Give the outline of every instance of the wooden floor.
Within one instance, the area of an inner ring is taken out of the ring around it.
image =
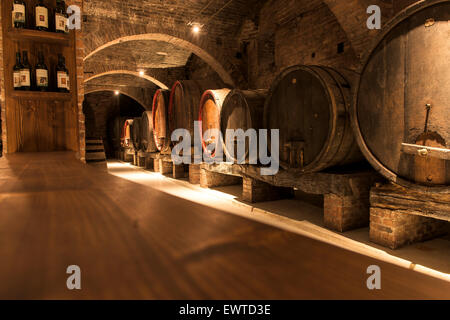
[[[438,298],[450,299],[450,283],[439,280],[297,235],[215,210],[144,187],[81,164],[69,153],[48,154],[17,154],[0,159],[0,299],[306,299],[339,298],[343,299]],[[74,292],[66,289],[66,268],[70,265],[80,265],[82,272],[82,290]],[[380,265],[382,272],[382,291],[369,291],[366,286],[367,266]]]

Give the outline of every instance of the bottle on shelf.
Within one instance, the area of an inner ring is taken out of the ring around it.
[[[43,52],[40,51],[38,54],[38,62],[35,67],[36,86],[38,91],[48,91],[49,80],[48,73],[48,69],[46,65],[45,65]]]
[[[55,32],[60,33],[69,33],[68,24],[68,15],[66,11],[66,6],[64,1],[60,0],[56,0],[55,19]]]
[[[21,57],[20,52],[17,52],[16,55],[16,63],[13,68],[13,84],[14,90],[21,90],[21,71],[22,67],[21,62]]]
[[[27,51],[23,51],[23,62],[21,66],[20,75],[20,79],[21,89],[27,91],[31,90],[31,66],[28,61],[28,53]]]
[[[44,3],[43,0],[39,0],[35,8],[35,26],[37,30],[44,31],[48,31],[49,27],[48,13],[48,9]]]
[[[13,1],[12,14],[12,24],[13,28],[25,28],[26,22],[26,6],[24,1],[22,0],[15,0]]]
[[[65,65],[65,60],[64,56],[61,55],[63,54],[58,54],[58,64],[56,68],[57,78],[57,90],[60,92],[69,92],[70,90],[70,84],[69,73]]]

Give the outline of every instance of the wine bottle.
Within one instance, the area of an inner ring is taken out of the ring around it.
[[[56,68],[57,78],[57,90],[60,92],[69,92],[70,90],[70,86],[69,73],[65,65],[65,59],[60,53],[58,56],[58,64]]]
[[[30,91],[31,87],[31,66],[28,61],[28,53],[27,51],[23,51],[23,62],[21,66],[20,75],[20,81],[22,90]]]
[[[48,69],[44,61],[44,56],[41,50],[38,54],[38,62],[35,67],[36,77],[36,86],[39,91],[47,91],[48,89],[49,80],[48,73]]]
[[[16,55],[16,63],[14,67],[13,68],[13,76],[14,86],[14,90],[21,90],[21,71],[22,67],[21,62],[21,57],[20,52],[17,52]]]
[[[25,4],[23,0],[14,0],[13,4],[12,13],[12,24],[14,28],[24,28],[26,23],[26,8]]]
[[[57,0],[56,2],[55,17],[55,32],[60,33],[67,33],[69,32],[68,25],[68,14],[66,13],[66,9],[65,2],[61,0]]]
[[[48,9],[43,2],[43,0],[39,0],[35,8],[35,21],[36,19],[35,25],[36,29],[42,31],[48,31]]]

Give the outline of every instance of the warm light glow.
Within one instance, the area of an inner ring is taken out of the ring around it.
[[[115,95],[119,95],[120,93],[120,92],[116,90],[115,93]]]
[[[194,33],[199,33],[200,31],[200,27],[196,25],[197,26],[194,26],[192,30],[193,30]]]
[[[144,76],[145,72],[144,74],[144,71],[141,70],[139,73],[140,76]]]

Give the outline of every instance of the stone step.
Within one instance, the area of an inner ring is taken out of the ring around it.
[[[96,152],[98,153],[92,152],[94,153],[86,153],[86,161],[95,160],[105,160],[106,162],[106,156],[105,152]]]

